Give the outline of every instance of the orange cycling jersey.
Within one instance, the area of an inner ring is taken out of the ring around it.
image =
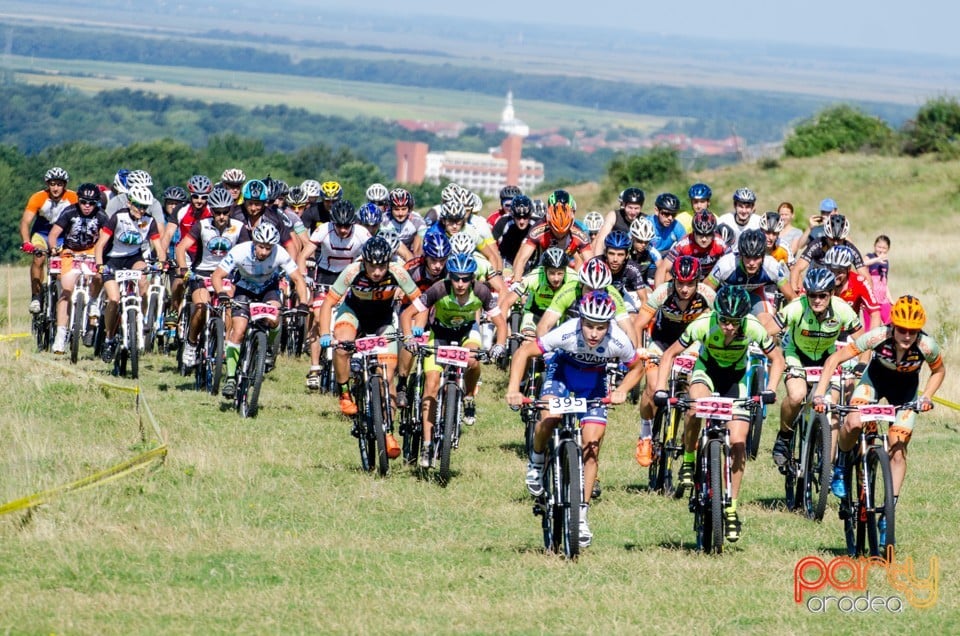
[[[77,204],[78,200],[76,193],[71,190],[65,190],[64,194],[59,200],[54,201],[46,190],[41,190],[31,196],[24,211],[35,216],[31,233],[48,234],[52,226],[57,220],[62,212],[72,205]]]

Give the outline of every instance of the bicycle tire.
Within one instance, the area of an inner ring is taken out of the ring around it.
[[[869,556],[878,556],[885,557],[886,545],[895,545],[895,513],[892,476],[889,456],[886,450],[879,446],[873,446],[868,449],[867,458],[868,482],[872,500],[868,504],[866,519],[866,532],[869,552]],[[886,518],[885,540],[881,541],[879,525],[881,518]]]
[[[205,345],[207,353],[205,362],[207,366],[207,389],[211,395],[218,395],[223,374],[224,356],[225,328],[222,318],[216,316],[211,319],[211,324]]]
[[[422,425],[420,421],[422,412],[420,395],[422,378],[417,374],[407,379],[407,385],[403,387],[398,387],[398,391],[402,390],[406,393],[407,401],[407,406],[400,410],[400,430],[403,437],[402,456],[409,465],[418,461],[422,443]]]
[[[664,494],[664,487],[666,476],[666,449],[669,432],[668,414],[671,409],[667,407],[658,407],[654,416],[652,431],[652,462],[648,469],[648,491]]]
[[[439,478],[442,484],[448,483],[450,478],[450,464],[453,445],[453,439],[456,431],[458,412],[461,403],[458,386],[451,382],[447,382],[443,388],[444,398],[441,412],[442,430],[439,453]]]
[[[48,291],[46,312],[47,316],[46,320],[47,328],[47,351],[51,348],[56,336],[57,326],[57,306],[59,295],[59,284],[56,280],[49,286]]]
[[[82,341],[85,324],[84,317],[85,301],[82,295],[79,295],[73,305],[73,318],[70,337],[70,360],[73,365],[78,362],[80,342]]]
[[[249,375],[248,382],[244,396],[244,406],[241,411],[242,417],[255,417],[259,408],[259,398],[264,375],[267,341],[267,336],[265,332],[257,330],[251,341],[253,351],[250,358],[251,367],[248,371]]]
[[[542,478],[545,489],[544,493],[538,498],[533,511],[541,516],[544,550],[555,554],[559,552],[562,543],[561,539],[562,529],[561,507],[558,503],[559,484],[556,472],[556,455],[551,448],[547,451]]]
[[[150,294],[149,298],[144,331],[144,348],[145,352],[152,352],[157,335],[158,309],[158,298],[156,294]]]
[[[714,439],[709,441],[706,450],[707,473],[705,477],[707,486],[706,499],[703,503],[703,508],[701,526],[701,542],[703,553],[721,553],[724,535],[723,518],[723,499],[722,462],[723,456],[722,441]]]
[[[580,508],[582,500],[582,477],[579,450],[573,441],[568,440],[561,443],[559,451],[561,473],[559,481],[560,489],[558,502],[562,512],[562,544],[564,555],[567,559],[573,560],[577,558],[580,548],[579,528],[580,524]]]
[[[386,427],[383,408],[386,389],[383,378],[378,375],[372,375],[369,380],[369,385],[368,389],[370,397],[367,434],[369,439],[375,445],[378,473],[384,477],[389,471],[389,459],[386,446]]]
[[[137,310],[134,308],[128,308],[126,312],[126,319],[125,336],[127,340],[128,354],[131,378],[137,379],[139,375],[139,354],[140,354],[137,329]]]
[[[765,415],[763,408],[757,408],[752,411],[750,419],[750,425],[748,430],[747,447],[747,458],[751,460],[755,460],[759,452]],[[751,376],[751,384],[749,388],[749,395],[754,396],[759,395],[764,390],[766,383],[766,379],[763,367],[758,365],[753,372]]]
[[[298,358],[303,355],[304,351],[306,324],[306,317],[299,313],[294,318],[294,329],[293,333],[294,339],[294,356]]]
[[[805,459],[805,473],[798,481],[798,499],[803,501],[805,517],[819,522],[823,519],[830,490],[830,485],[832,477],[832,462],[830,456],[831,442],[831,424],[829,418],[824,414],[817,413],[808,432],[807,455]]]

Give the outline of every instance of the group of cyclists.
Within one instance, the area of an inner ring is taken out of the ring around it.
[[[211,303],[230,308],[224,350],[226,377],[220,393],[229,400],[237,390],[237,365],[252,303],[293,304],[305,317],[309,357],[305,388],[319,391],[324,360],[329,356],[341,413],[356,415],[349,349],[336,345],[376,334],[390,343],[384,366],[391,405],[405,409],[412,365],[421,359],[425,378],[422,405],[423,443],[418,457],[404,458],[429,470],[441,369],[433,355],[415,356],[421,346],[454,345],[474,350],[487,347],[490,360],[501,361],[513,346],[505,402],[517,409],[528,399],[520,387],[532,358],[544,358],[539,397],[605,398],[618,405],[641,383],[636,461],[643,467],[652,464],[652,423],[657,409],[666,406],[672,362],[683,353],[697,357],[689,376],[689,397],[747,397],[747,354],[758,350],[770,363],[761,400],[773,405],[782,377],[785,388],[772,460],[780,468],[788,461],[794,420],[807,394],[804,366],[825,367],[813,401],[819,411],[846,390],[853,404],[882,400],[898,406],[918,399],[919,410],[927,410],[946,373],[939,346],[923,329],[927,316],[919,300],[910,294],[896,300],[883,324],[864,256],[849,239],[850,223],[831,198],[824,200],[805,233],[791,226],[793,206],[785,202],[774,211],[757,213],[755,192],[741,187],[732,196],[733,211],[717,216],[711,210],[712,188],[700,182],[688,188],[689,209],[672,192],[657,195],[651,214],[644,214],[645,192],[637,186],[621,191],[616,209],[578,216],[575,198],[563,189],[536,200],[509,184],[499,192],[499,207],[484,218],[482,197],[454,183],[444,186],[439,204],[419,214],[410,191],[372,183],[359,206],[344,198],[339,182],[308,180],[293,186],[274,178],[250,179],[240,168],[225,169],[217,182],[198,174],[156,196],[152,177],[144,170],[119,170],[108,187],[87,182],[70,191],[67,171],[55,166],[44,174],[45,187],[29,199],[20,224],[23,251],[32,253],[30,312],[39,313],[46,258],[56,253],[62,259],[53,354],[63,354],[67,338],[67,302],[78,274],[70,261],[80,255],[92,257],[97,268],[83,341],[89,347],[98,321],[105,323],[101,358],[109,363],[115,354],[119,293],[115,272],[154,265],[169,272],[169,313],[175,318],[186,298],[194,309],[181,335],[183,365],[196,365],[198,339]],[[584,478],[579,531],[580,546],[589,546],[593,535],[587,520],[607,418],[606,406],[596,406],[581,417]],[[748,412],[736,409],[730,423],[733,498],[722,514],[726,540],[738,541],[742,530],[737,504],[746,462]],[[545,410],[539,413],[524,481],[532,496],[542,495],[546,444],[558,419]],[[890,433],[895,496],[902,485],[916,412],[903,409]],[[692,488],[700,421],[687,411],[678,488]],[[843,472],[860,425],[856,417],[847,417],[841,431],[832,491],[844,495]],[[472,357],[464,370],[463,423],[474,424],[481,365]],[[850,388],[831,383],[829,371],[856,357],[859,379]],[[280,319],[269,323],[267,369],[274,365]],[[401,455],[389,421],[385,445],[391,459]],[[932,374],[921,392],[918,378],[925,361]],[[620,368],[613,387],[608,381],[610,365]]]

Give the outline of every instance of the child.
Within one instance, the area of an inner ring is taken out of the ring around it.
[[[874,252],[867,254],[864,263],[869,268],[875,296],[880,304],[881,319],[884,324],[888,324],[890,319],[890,313],[893,302],[888,289],[888,274],[889,270],[888,253],[891,242],[889,236],[881,235],[875,239]],[[879,326],[870,324],[869,316],[864,316],[866,330]]]

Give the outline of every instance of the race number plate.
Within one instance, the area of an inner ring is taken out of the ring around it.
[[[142,272],[140,270],[126,269],[116,270],[114,275],[116,282],[139,281],[142,276]]]
[[[823,366],[812,366],[810,367],[804,367],[806,375],[806,382],[811,384],[816,383],[821,379]],[[839,368],[834,371],[831,379],[840,379],[840,373]]]
[[[436,360],[438,364],[445,365],[451,365],[460,367],[464,367],[468,366],[470,353],[470,349],[462,347],[450,346],[438,346],[436,350]]]
[[[255,321],[271,319],[275,319],[279,314],[279,309],[276,307],[268,303],[250,303],[250,320]]]
[[[549,402],[549,413],[556,415],[560,415],[569,413],[576,414],[582,414],[587,412],[587,400],[583,398],[563,397],[552,397]]]
[[[698,398],[695,404],[695,417],[728,421],[733,418],[733,410],[734,398],[716,397]]]
[[[214,293],[215,291],[212,285],[212,277],[202,277],[203,283],[206,290],[211,293]],[[224,278],[222,281],[222,290],[229,291],[233,286],[232,282],[228,279]]]
[[[62,269],[62,261],[60,256],[54,256],[49,259],[49,272],[52,274],[57,274],[61,273]]]
[[[94,259],[89,257],[85,258],[74,256],[74,265],[79,264],[79,267],[82,274],[86,276],[92,276],[97,274],[97,270]]]
[[[695,356],[685,355],[680,355],[675,358],[673,362],[673,373],[680,375],[689,375],[693,369],[697,359]]]
[[[389,340],[382,336],[370,336],[355,340],[355,347],[357,352],[365,356],[374,355],[381,355],[390,353],[389,346]]]
[[[896,407],[893,405],[861,405],[859,408],[860,419],[864,422],[874,422],[879,421],[894,422],[896,418]]]

